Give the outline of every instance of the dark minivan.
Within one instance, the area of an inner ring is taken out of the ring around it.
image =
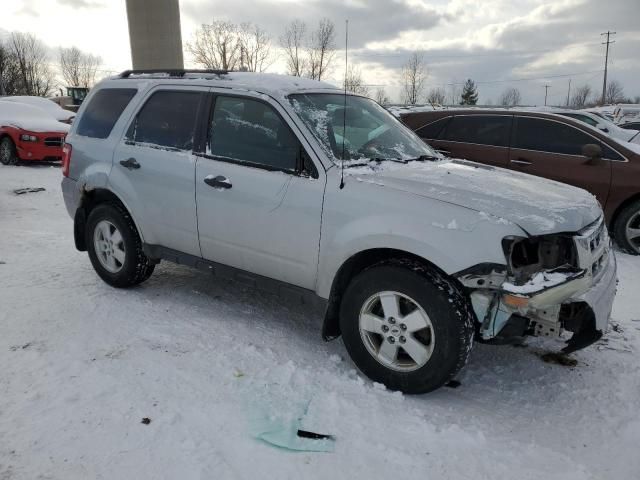
[[[452,109],[401,113],[401,119],[426,142],[446,155],[519,171],[559,181],[586,189],[596,196],[603,206],[610,230],[620,247],[630,253],[640,254],[640,145],[620,142],[577,120],[550,113],[524,110]]]

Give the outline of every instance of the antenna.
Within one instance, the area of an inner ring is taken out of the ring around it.
[[[345,146],[346,128],[346,119],[347,97],[348,54],[348,42],[349,24],[349,20],[346,20],[345,48],[345,62],[344,85],[344,94],[343,117],[342,145],[341,174],[340,190],[345,187],[344,179]]]

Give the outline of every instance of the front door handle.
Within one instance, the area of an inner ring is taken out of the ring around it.
[[[532,162],[522,159],[511,159],[510,162],[514,164],[525,166],[532,165]]]
[[[232,184],[229,179],[223,176],[219,176],[213,177],[213,175],[209,175],[204,178],[204,182],[208,185],[214,188],[219,189],[232,189]]]
[[[141,165],[137,162],[135,158],[128,158],[130,159],[120,161],[120,164],[124,167],[130,170],[133,170],[140,169]]]

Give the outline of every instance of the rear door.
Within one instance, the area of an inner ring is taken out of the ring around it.
[[[141,230],[146,243],[165,247],[193,255],[200,256],[197,228],[194,179],[195,171],[195,159],[192,153],[194,142],[196,121],[207,90],[195,87],[163,86],[152,90],[142,102],[142,106],[131,120],[125,136],[115,151],[114,164],[110,177],[114,192],[121,195]]]
[[[551,179],[586,189],[596,196],[602,205],[606,205],[611,183],[611,155],[617,155],[597,138],[575,127],[556,120],[536,117],[516,116],[512,138],[509,164],[512,169],[542,177]],[[599,144],[603,149],[605,159],[591,163],[582,155],[582,147],[587,144]]]
[[[506,167],[509,159],[509,139],[512,122],[512,115],[472,114],[454,116],[439,133],[438,138],[429,142],[432,146],[453,158],[461,158],[499,167]]]
[[[324,170],[306,154],[311,150],[303,137],[286,122],[287,114],[279,105],[269,103],[259,96],[250,94],[242,95],[216,94],[208,121],[207,145],[198,156],[195,176],[199,235],[202,255],[206,259],[309,289],[315,288],[319,247],[322,206],[326,179]]]

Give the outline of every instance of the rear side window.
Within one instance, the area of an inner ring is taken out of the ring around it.
[[[455,116],[447,126],[442,139],[444,140],[503,147],[508,146],[508,142],[511,123],[511,115],[471,115],[469,116]]]
[[[146,144],[153,146],[179,150],[192,150],[194,142],[194,135],[197,116],[202,93],[189,91],[160,91],[153,94],[138,113],[127,134],[127,140],[137,143]]]
[[[566,125],[557,121],[552,121],[544,119],[534,118],[518,117],[516,131],[512,147],[516,148],[570,155],[582,155],[582,147],[587,144],[597,143],[599,141],[574,127]]]
[[[427,139],[438,139],[442,131],[451,119],[451,117],[446,117],[433,122],[428,124],[416,130],[416,133],[419,137]]]
[[[211,125],[210,151],[211,155],[230,159],[276,170],[295,171],[301,150],[299,142],[288,126],[275,111],[272,107],[265,103],[247,98],[218,96],[216,100]]]
[[[80,120],[76,132],[79,135],[93,138],[104,139],[108,137],[118,119],[137,91],[136,89],[112,88],[108,89],[103,89],[95,93],[91,99]]]

